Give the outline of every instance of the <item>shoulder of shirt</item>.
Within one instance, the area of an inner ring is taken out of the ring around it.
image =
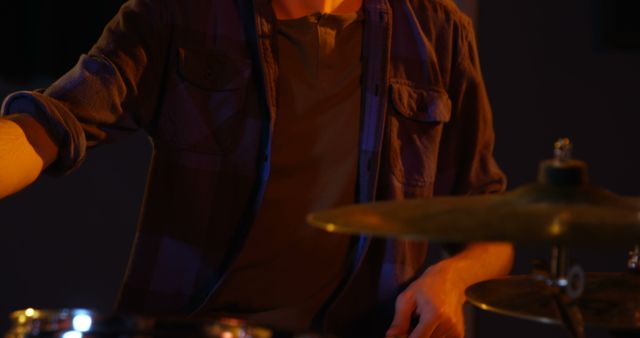
[[[398,3],[406,1],[413,9],[416,14],[417,19],[423,21],[427,21],[438,26],[459,26],[468,29],[472,26],[472,22],[469,16],[461,10],[453,0],[390,0]]]

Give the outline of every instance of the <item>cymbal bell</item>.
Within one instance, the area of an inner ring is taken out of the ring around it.
[[[601,327],[616,330],[640,330],[640,275],[629,273],[587,273],[585,289],[581,297],[566,305],[577,311],[584,325],[594,327]],[[546,285],[544,281],[536,279],[531,276],[511,276],[503,278],[485,281],[473,285],[466,290],[466,295],[469,302],[482,309],[513,317],[554,324],[562,324],[559,312],[554,302],[554,290]]]
[[[348,206],[310,214],[307,220],[311,225],[331,231],[354,234],[367,234],[379,236],[448,242],[491,241],[504,241],[528,243],[546,243],[579,246],[618,246],[622,244],[632,245],[640,242],[640,198],[619,196],[603,189],[588,185],[569,186],[535,183],[526,185],[506,193],[494,195],[451,197],[442,197],[373,203]]]

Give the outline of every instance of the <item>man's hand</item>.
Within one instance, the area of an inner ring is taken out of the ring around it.
[[[458,255],[439,262],[428,269],[404,291],[399,296],[396,301],[396,311],[392,324],[386,334],[389,337],[429,338],[464,338],[464,326],[463,305],[466,299],[464,293],[465,289],[469,286],[483,280],[497,277],[506,274],[510,270],[513,258],[513,249],[510,244],[500,243],[479,243],[470,245]],[[420,317],[417,326],[411,331],[410,325],[414,315]]]
[[[398,297],[396,301],[396,312],[391,327],[387,332],[387,336],[395,337],[406,336],[410,330],[411,319],[415,313],[419,318],[418,324],[411,333],[410,338],[435,337],[460,338],[464,337],[464,319],[462,311],[462,306],[465,300],[464,293],[465,286],[445,262],[430,267],[422,276],[415,281],[403,292]]]

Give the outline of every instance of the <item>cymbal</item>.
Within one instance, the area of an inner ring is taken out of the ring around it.
[[[331,231],[354,234],[367,234],[388,237],[396,237],[447,242],[490,241],[503,241],[533,243],[547,243],[563,245],[611,246],[640,243],[640,198],[619,196],[606,190],[585,184],[570,186],[536,183],[523,186],[507,193],[492,195],[453,197],[443,197],[383,202],[348,206],[310,214],[306,220],[312,225]]]
[[[577,310],[582,322],[587,326],[608,328],[614,330],[636,330],[640,328],[640,275],[629,273],[587,273],[584,293],[574,301],[568,304],[572,311]],[[513,317],[521,318],[545,323],[562,324],[559,312],[554,302],[553,291],[544,281],[535,279],[531,276],[512,276],[499,279],[484,281],[467,288],[466,295],[469,302],[482,309]]]

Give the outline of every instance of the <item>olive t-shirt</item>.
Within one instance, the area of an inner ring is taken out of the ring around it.
[[[347,269],[351,238],[345,235],[331,234],[308,226],[305,222],[306,214],[313,211],[354,203],[355,197],[361,99],[360,81],[361,73],[362,13],[346,14],[316,14],[296,19],[278,21],[278,43],[279,67],[277,112],[271,149],[271,171],[262,205],[244,248],[232,266],[227,277],[212,300],[211,309],[232,314],[244,314],[250,319],[283,329],[300,330],[309,326],[314,315],[336,288]]]

